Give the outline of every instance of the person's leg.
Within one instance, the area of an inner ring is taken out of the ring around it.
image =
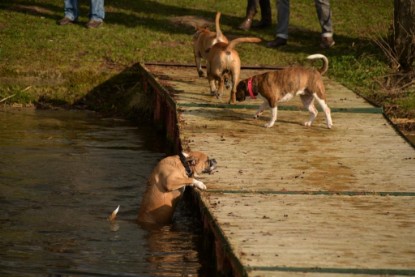
[[[72,23],[77,20],[78,16],[78,1],[76,0],[64,0],[64,18],[59,21],[60,26],[61,25],[64,25]]]
[[[276,39],[272,41],[267,44],[268,47],[278,47],[287,44],[288,34],[289,19],[290,13],[290,4],[289,0],[277,0],[277,20],[276,35]]]
[[[261,11],[261,19],[259,23],[255,24],[253,24],[252,28],[265,28],[271,26],[272,23],[271,8],[270,0],[259,0],[259,4]]]
[[[104,0],[91,0],[90,7],[90,12],[89,16],[90,20],[101,21],[103,21],[105,17]]]
[[[86,24],[87,28],[97,28],[101,26],[105,17],[104,2],[104,0],[91,0],[90,7],[90,12],[89,17],[90,19],[88,23]]]
[[[277,0],[277,11],[278,9],[277,15],[277,19],[276,36],[284,39],[288,39],[288,28],[289,24],[290,8],[290,1],[288,0]]]
[[[254,17],[257,12],[257,8],[258,2],[260,0],[248,0],[247,3],[246,16],[244,20],[239,26],[238,28],[244,30],[248,30],[251,28],[252,22]]]
[[[322,40],[321,47],[326,48],[328,48],[334,45],[333,35],[332,16],[330,5],[330,1],[328,0],[315,0],[315,4],[316,10],[321,28],[321,32]]]

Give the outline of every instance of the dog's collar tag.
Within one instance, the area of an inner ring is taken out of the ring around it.
[[[247,87],[248,89],[249,94],[251,98],[252,99],[256,99],[256,97],[253,92],[252,79],[251,77],[250,79],[248,79]]]

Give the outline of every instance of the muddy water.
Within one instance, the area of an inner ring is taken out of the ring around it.
[[[101,118],[95,114],[77,111],[0,111],[0,276],[177,276],[204,275],[205,270],[198,251],[200,242],[199,227],[193,215],[184,205],[180,205],[175,224],[156,230],[144,230],[134,222],[146,179],[154,165],[164,156],[163,142],[150,126],[136,127],[123,121]],[[109,214],[117,205],[121,206],[117,226],[111,226],[106,219]]]

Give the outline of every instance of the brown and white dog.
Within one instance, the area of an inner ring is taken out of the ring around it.
[[[328,60],[323,54],[315,54],[307,57],[307,59],[323,59],[323,66],[319,70],[297,66],[290,67],[280,70],[265,73],[240,81],[237,88],[236,97],[237,101],[244,101],[248,95],[253,99],[258,95],[265,100],[259,108],[254,117],[256,118],[261,115],[266,108],[269,107],[272,115],[270,121],[265,124],[267,128],[272,127],[277,119],[278,103],[289,101],[295,96],[299,95],[305,108],[310,112],[310,119],[303,124],[306,126],[311,126],[318,112],[314,105],[314,98],[318,102],[325,114],[327,127],[330,128],[333,126],[330,109],[326,103],[325,87],[323,83],[322,76],[328,69]]]
[[[231,79],[232,84],[231,89],[231,93],[229,103],[233,105],[236,101],[236,87],[239,81],[241,62],[238,52],[234,49],[237,44],[244,42],[254,42],[256,43],[261,41],[261,39],[252,37],[247,37],[243,38],[238,38],[233,40],[228,43],[224,42],[217,42],[210,50],[207,59],[207,75],[210,87],[210,91],[212,95],[218,96],[222,95],[225,82]]]
[[[171,223],[175,208],[183,193],[186,186],[192,186],[202,190],[206,189],[205,183],[194,178],[203,173],[210,173],[215,169],[217,164],[215,159],[210,159],[205,153],[194,151],[187,153],[184,152],[179,155],[170,156],[163,159],[159,162],[153,170],[147,182],[147,188],[144,194],[139,210],[137,219],[139,223],[161,225]]]
[[[202,69],[201,60],[204,59],[206,60],[209,52],[213,45],[219,42],[223,42],[227,43],[228,39],[225,37],[221,31],[219,22],[221,13],[217,12],[215,20],[215,24],[216,32],[211,32],[208,28],[204,27],[196,27],[196,32],[193,37],[193,44],[194,56],[197,69],[199,77],[203,77],[204,73]]]

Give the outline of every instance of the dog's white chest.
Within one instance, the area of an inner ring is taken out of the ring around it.
[[[300,90],[296,91],[298,92],[292,93],[291,92],[284,95],[278,102],[287,102],[294,98],[294,97],[299,95],[303,95],[305,94],[305,90],[304,89]]]

